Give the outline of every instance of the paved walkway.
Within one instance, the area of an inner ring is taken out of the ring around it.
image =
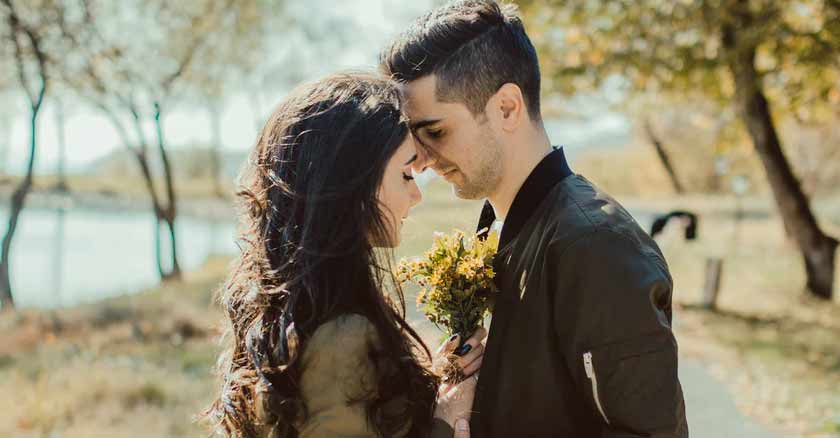
[[[784,438],[779,435],[768,430],[754,421],[746,417],[738,411],[728,388],[705,370],[702,365],[695,361],[683,360],[680,363],[680,378],[683,387],[690,433],[691,438]]]

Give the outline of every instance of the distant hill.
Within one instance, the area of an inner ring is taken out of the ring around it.
[[[175,178],[180,179],[190,179],[208,177],[213,150],[205,146],[195,146],[191,147],[180,147],[166,150]],[[134,155],[122,147],[92,162],[83,173],[89,176],[100,176],[104,177],[123,176],[137,177],[142,176]],[[247,157],[247,151],[238,151],[222,150],[221,165],[223,175],[230,179],[235,178]],[[160,176],[161,163],[160,155],[156,147],[149,147],[149,158],[155,173]]]

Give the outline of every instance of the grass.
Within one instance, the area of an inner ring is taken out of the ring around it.
[[[211,294],[227,273],[228,259],[212,258],[201,270],[188,274],[183,282],[166,284],[138,294],[73,308],[46,312],[31,311],[0,315],[0,393],[0,436],[31,437],[167,436],[199,436],[205,431],[190,419],[210,402],[217,385],[210,371],[218,349],[215,341],[222,315],[211,302]],[[804,280],[800,259],[785,235],[769,199],[757,197],[743,201],[745,215],[736,235],[733,225],[734,201],[726,196],[690,196],[679,199],[663,194],[652,197],[618,197],[633,211],[665,211],[680,207],[701,212],[699,239],[687,245],[676,230],[668,230],[659,240],[674,275],[676,328],[682,356],[701,361],[730,386],[741,411],[785,432],[782,436],[840,436],[840,344],[840,305],[811,301],[800,291]],[[434,181],[423,190],[425,199],[405,224],[403,245],[396,251],[397,257],[417,255],[431,245],[433,231],[473,230],[481,205],[477,202],[456,202],[444,182]],[[704,264],[707,257],[724,258],[724,274],[718,313],[696,308],[702,286]],[[819,216],[835,236],[840,235],[840,203],[829,199],[817,203]],[[412,290],[407,291],[408,318],[434,347],[439,333],[416,312]],[[578,170],[590,176],[588,168],[578,166]],[[589,178],[599,183],[597,171]]]
[[[0,391],[7,396],[0,398],[0,411],[9,421],[0,421],[0,436],[29,437],[53,436],[56,432],[65,437],[134,436],[197,436],[204,433],[204,428],[191,423],[191,418],[209,403],[215,383],[209,371],[217,351],[215,340],[220,313],[211,305],[211,293],[226,274],[228,259],[214,257],[201,271],[189,274],[182,283],[166,284],[133,296],[122,297],[95,304],[45,313],[30,310],[0,316],[0,329],[6,334],[0,353]]]

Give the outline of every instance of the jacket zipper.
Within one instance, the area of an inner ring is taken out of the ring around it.
[[[583,356],[584,365],[587,378],[590,380],[592,388],[593,396],[596,406],[606,423],[609,424],[610,422],[607,417],[601,403],[599,396],[597,379],[594,368],[591,352],[585,352]]]

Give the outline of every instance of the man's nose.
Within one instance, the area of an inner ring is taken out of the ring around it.
[[[418,145],[417,150],[417,159],[412,163],[413,171],[419,173],[423,172],[427,168],[433,166],[437,161],[435,156],[426,146],[422,145]]]

